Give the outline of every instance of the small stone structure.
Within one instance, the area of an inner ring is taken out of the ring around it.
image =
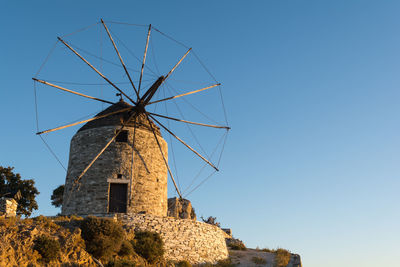
[[[15,199],[11,198],[0,198],[0,216],[10,217],[14,217],[16,216],[16,212],[18,205],[17,201]]]
[[[70,155],[63,199],[62,214],[67,215],[77,214],[82,215],[108,213],[143,213],[163,216],[167,216],[167,168],[163,159],[151,128],[155,131],[166,160],[168,160],[168,151],[167,144],[161,136],[159,129],[153,122],[149,123],[143,113],[138,116],[136,122],[132,121],[126,124],[124,129],[87,171],[80,180],[79,189],[74,184],[75,180],[89,164],[121,127],[122,122],[132,114],[126,111],[103,118],[91,121],[82,126],[71,140]],[[124,101],[120,101],[95,116],[100,116],[132,107]],[[131,147],[135,136],[134,144],[135,152]]]
[[[159,233],[164,241],[165,247],[165,252],[164,257],[168,260],[172,260],[176,261],[187,260],[192,264],[196,264],[210,262],[215,263],[216,261],[228,258],[228,253],[225,241],[225,233],[219,227],[201,222],[195,221],[188,219],[179,219],[168,217],[162,217],[145,214],[118,214],[117,219],[123,223],[127,228],[136,231],[150,231]]]
[[[176,197],[172,198],[168,198],[168,216],[171,217],[183,219],[189,219],[196,220],[196,215],[193,207],[192,206],[190,201],[186,199],[180,199]]]

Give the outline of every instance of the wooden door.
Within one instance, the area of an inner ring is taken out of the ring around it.
[[[109,200],[109,212],[116,213],[126,213],[127,207],[127,184],[121,183],[110,183]]]

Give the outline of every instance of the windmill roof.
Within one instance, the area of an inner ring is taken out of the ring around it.
[[[96,128],[106,126],[121,126],[123,122],[127,120],[132,114],[135,110],[133,106],[129,104],[122,100],[115,103],[94,116],[95,117],[104,115],[124,109],[131,107],[134,110],[129,110],[111,115],[106,117],[90,121],[83,125],[78,131],[79,132],[84,130]],[[151,132],[151,128],[145,114],[141,113],[136,118],[136,125],[134,119],[125,124],[125,126],[130,127],[134,127],[142,129],[147,130]],[[150,120],[152,127],[159,136],[160,134],[160,129],[156,126],[154,122]]]

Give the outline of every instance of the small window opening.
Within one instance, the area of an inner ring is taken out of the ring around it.
[[[117,177],[118,179],[122,179],[123,175],[122,177],[122,174],[117,174]]]
[[[117,135],[115,140],[117,141],[115,142],[123,142],[127,143],[128,141],[128,131],[126,130],[121,131],[118,135]]]

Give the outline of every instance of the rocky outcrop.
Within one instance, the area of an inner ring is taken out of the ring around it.
[[[51,263],[49,266],[97,266],[90,255],[84,249],[85,245],[81,236],[81,232],[79,228],[69,230],[54,223],[51,220],[44,217],[40,217],[37,219],[27,219],[21,220],[17,218],[0,219],[0,266],[42,266],[41,257],[39,253],[33,249],[34,245],[34,241],[38,236],[45,235],[58,240],[60,244],[61,250],[56,261]]]

